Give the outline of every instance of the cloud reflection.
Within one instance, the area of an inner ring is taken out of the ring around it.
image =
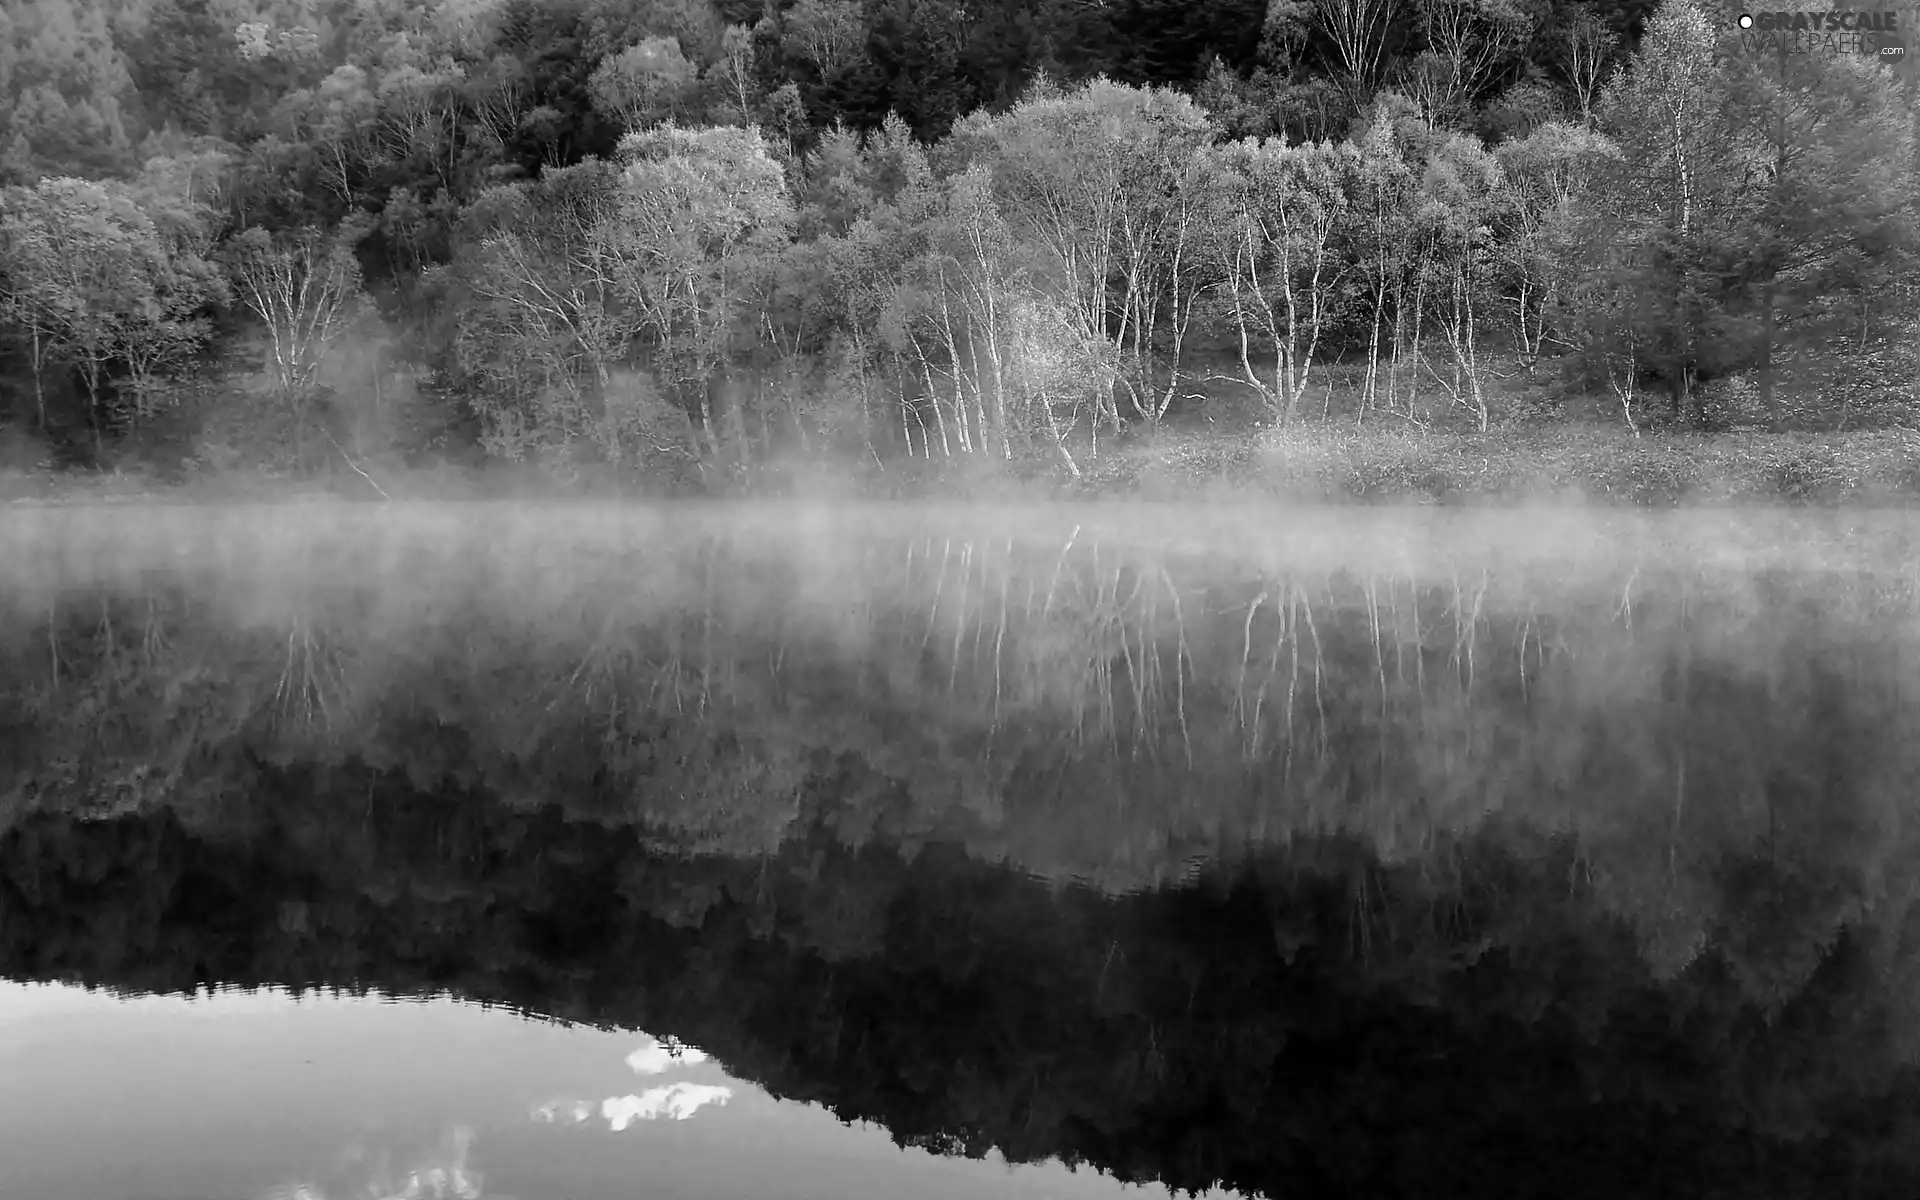
[[[380,1170],[362,1187],[348,1194],[370,1200],[486,1200],[482,1174],[467,1167],[467,1155],[475,1139],[474,1130],[463,1126],[451,1130],[444,1148],[444,1162],[422,1164],[396,1180]],[[267,1200],[329,1200],[329,1195],[317,1185],[308,1182],[281,1186],[269,1193]],[[496,1200],[512,1200],[498,1195]]]
[[[552,1100],[537,1106],[531,1112],[532,1119],[539,1123],[558,1124],[577,1124],[585,1121],[593,1115],[595,1108],[591,1101]]]
[[[720,1086],[679,1082],[639,1093],[607,1098],[599,1103],[596,1110],[614,1132],[623,1131],[634,1122],[665,1119],[686,1120],[706,1105],[723,1106],[734,1096],[731,1088]],[[594,1115],[597,1107],[589,1100],[554,1100],[535,1107],[530,1114],[539,1123],[574,1125],[584,1123]]]
[[[726,1087],[682,1082],[649,1090],[639,1095],[609,1098],[602,1103],[601,1111],[613,1132],[623,1131],[632,1121],[661,1119],[686,1120],[705,1105],[723,1106],[732,1098],[732,1090]]]
[[[597,1111],[613,1132],[623,1131],[634,1122],[665,1119],[686,1120],[703,1107],[724,1105],[734,1096],[731,1088],[682,1081],[646,1090],[642,1093],[608,1097],[597,1105],[588,1100],[557,1098],[534,1107],[529,1116],[538,1123],[576,1125],[589,1121]],[[673,1039],[660,1040],[649,1036],[643,1045],[627,1056],[625,1062],[638,1075],[658,1075],[676,1066],[692,1065],[708,1061],[708,1056],[696,1048]]]
[[[663,1073],[676,1065],[691,1065],[707,1061],[707,1056],[697,1048],[672,1040],[665,1042],[649,1037],[646,1043],[627,1057],[626,1064],[638,1075],[653,1075]]]

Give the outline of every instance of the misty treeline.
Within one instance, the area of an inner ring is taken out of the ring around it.
[[[0,171],[0,294],[19,426],[104,443],[173,413],[208,369],[249,376],[206,421],[244,428],[256,449],[303,468],[348,452],[371,421],[398,451],[461,444],[510,461],[597,462],[692,478],[775,457],[1043,459],[1071,474],[1118,435],[1233,393],[1275,426],[1334,412],[1361,422],[1487,428],[1503,419],[1502,384],[1537,377],[1600,396],[1624,426],[1704,416],[1699,385],[1718,376],[1748,379],[1765,421],[1784,422],[1776,379],[1800,358],[1853,354],[1913,336],[1916,180],[1914,91],[1906,76],[1855,52],[1761,53],[1740,43],[1727,11],[1671,0],[1652,12],[1522,0],[1307,0],[974,7],[940,2],[493,0],[331,3],[156,0],[130,5],[28,3],[0,18]],[[341,386],[337,363],[375,350],[374,380],[407,369],[404,405]]]
[[[925,533],[893,521],[819,540],[794,523],[751,531],[676,512],[520,527],[494,512],[468,520],[438,516],[378,539],[292,526],[277,512],[238,520],[192,516],[194,542],[158,524],[106,541],[53,521],[11,556],[47,566],[0,597],[0,726],[21,732],[0,771],[0,826],[23,806],[85,812],[228,804],[253,790],[229,772],[261,763],[402,771],[421,790],[440,782],[653,829],[663,849],[757,860],[793,838],[813,804],[834,805],[846,836],[964,837],[981,852],[1121,890],[1176,881],[1188,865],[1239,846],[1339,832],[1398,862],[1499,819],[1575,836],[1610,862],[1593,882],[1641,932],[1648,962],[1668,975],[1682,970],[1714,927],[1714,852],[1687,858],[1686,838],[1797,836],[1774,816],[1791,804],[1823,805],[1877,831],[1899,827],[1920,748],[1896,733],[1915,717],[1915,590],[1904,576],[1761,566],[1729,572],[1676,545],[1672,555],[1516,560],[1459,531],[1423,562],[1403,550],[1366,553],[1359,529],[1325,551],[1273,557],[1140,546],[1136,531],[1011,538],[969,521]],[[1862,849],[1888,854],[1893,842],[1876,831]]]

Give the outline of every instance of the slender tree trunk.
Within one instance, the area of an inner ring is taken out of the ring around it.
[[[96,458],[103,452],[103,441],[98,390],[97,368],[89,367],[83,372],[87,384],[89,421]]]
[[[1043,388],[1040,398],[1042,409],[1048,423],[1049,431],[1056,449],[1072,477],[1077,480],[1081,478],[1081,473],[1065,444],[1066,439],[1054,413],[1051,397]],[[1092,422],[1097,433],[1098,418],[1096,414]]]
[[[36,323],[31,330],[32,340],[31,359],[38,428],[43,435],[47,428],[46,406],[43,385],[44,362],[41,332]]]
[[[1428,268],[1424,254],[1418,269],[1412,315],[1413,329],[1410,349],[1412,360],[1412,368],[1406,400],[1408,418],[1418,420],[1418,396],[1422,380],[1421,373],[1423,346],[1425,294]]]
[[[717,464],[721,458],[721,444],[713,418],[713,410],[710,382],[704,382],[699,386],[698,403],[702,431],[708,446],[709,455]]]
[[[1761,314],[1762,326],[1758,373],[1758,386],[1761,402],[1766,415],[1770,431],[1779,433],[1782,425],[1777,396],[1774,358],[1775,344],[1775,331],[1776,281],[1770,278],[1762,289],[1762,303]]]
[[[1393,292],[1394,315],[1391,334],[1391,343],[1386,385],[1387,407],[1390,412],[1394,410],[1398,396],[1398,380],[1404,358],[1405,338],[1405,325],[1404,282],[1396,282]]]
[[[1356,424],[1363,420],[1369,406],[1377,407],[1377,385],[1382,313],[1385,303],[1386,291],[1384,285],[1375,288],[1370,333],[1366,376],[1361,398],[1360,410],[1356,417]]]

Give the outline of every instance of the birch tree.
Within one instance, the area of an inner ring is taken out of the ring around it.
[[[1589,126],[1605,74],[1618,48],[1618,37],[1590,5],[1581,2],[1570,9],[1559,39],[1559,65],[1572,92],[1581,123]]]
[[[623,302],[634,310],[636,333],[645,339],[654,371],[682,396],[691,392],[709,448],[718,454],[722,441],[712,404],[713,391],[729,367],[731,339],[751,301],[757,274],[769,270],[795,216],[783,169],[772,157],[758,130],[727,127],[684,129],[671,124],[624,137],[618,148],[622,166],[615,216],[601,227],[595,244],[614,275]]]
[[[1347,95],[1350,108],[1357,109],[1369,101],[1378,82],[1384,60],[1388,30],[1400,12],[1400,0],[1312,0],[1319,30],[1332,42],[1340,73],[1340,82]]]
[[[1242,380],[1261,396],[1271,420],[1282,427],[1292,421],[1308,385],[1319,342],[1343,268],[1334,244],[1350,215],[1344,184],[1354,172],[1358,154],[1350,144],[1317,143],[1291,147],[1276,139],[1247,139],[1219,149],[1226,218],[1222,231],[1224,294],[1234,325]],[[1273,356],[1270,376],[1256,368],[1253,358],[1256,345],[1264,345]]]
[[[1185,96],[1159,89],[1138,89],[1099,79],[1072,91],[1038,91],[1003,115],[969,117],[951,137],[960,160],[989,166],[999,207],[1020,239],[1037,247],[1044,257],[1035,282],[1060,300],[1064,312],[1076,322],[1082,347],[1108,346],[1091,361],[1102,384],[1095,399],[1097,417],[1114,430],[1122,423],[1112,392],[1123,388],[1130,397],[1133,416],[1152,423],[1165,413],[1179,369],[1178,356],[1198,289],[1204,288],[1195,241],[1207,194],[1196,164],[1217,131],[1205,114]],[[1163,321],[1177,323],[1173,348],[1162,344]],[[1169,375],[1162,386],[1157,374],[1163,367]]]
[[[1498,71],[1510,61],[1532,34],[1532,17],[1513,0],[1419,0],[1422,28],[1436,67],[1440,89],[1439,110],[1451,114],[1470,106]]]
[[[756,79],[756,61],[752,30],[743,24],[728,25],[723,33],[721,57],[707,69],[708,78],[715,83],[720,99],[715,119],[723,123],[743,125],[751,123],[760,91]]]
[[[353,251],[356,231],[352,226],[332,235],[310,226],[277,236],[255,226],[229,240],[224,250],[238,300],[261,321],[270,342],[269,368],[277,388],[288,394],[313,385],[325,350],[341,335],[360,292],[360,270]]]
[[[1618,159],[1619,149],[1610,140],[1584,127],[1550,122],[1522,139],[1503,143],[1494,151],[1502,166],[1503,201],[1497,207],[1496,251],[1499,256],[1497,292],[1509,319],[1516,352],[1525,373],[1532,378],[1549,342],[1563,342],[1563,332],[1553,329],[1549,321],[1563,309],[1564,286],[1582,267],[1567,251],[1567,236],[1596,162]]]
[[[1355,150],[1346,189],[1352,211],[1349,251],[1357,288],[1367,306],[1368,340],[1360,407],[1362,413],[1380,406],[1383,399],[1379,376],[1383,336],[1389,352],[1384,399],[1389,410],[1397,406],[1402,361],[1410,352],[1415,364],[1405,411],[1412,417],[1412,395],[1417,394],[1422,320],[1425,310],[1424,286],[1429,274],[1420,255],[1424,245],[1412,234],[1420,165],[1424,158],[1426,131],[1419,127],[1416,111],[1409,101],[1389,91],[1377,99],[1365,124],[1351,140]]]
[[[1650,364],[1666,377],[1672,418],[1679,419],[1700,365],[1702,326],[1710,314],[1707,297],[1713,285],[1706,268],[1714,240],[1725,235],[1720,220],[1739,181],[1735,174],[1714,32],[1704,12],[1691,0],[1663,0],[1648,24],[1639,54],[1605,91],[1596,122],[1623,150],[1614,168],[1599,175],[1591,209],[1620,219],[1614,234],[1638,247],[1651,285],[1647,293],[1661,311],[1657,344],[1648,347]]]
[[[1452,368],[1450,379],[1429,368],[1454,403],[1469,410],[1482,433],[1489,428],[1490,416],[1482,371],[1479,336],[1493,273],[1493,238],[1498,206],[1505,197],[1500,163],[1474,139],[1455,134],[1434,148],[1427,158],[1420,189],[1419,224],[1434,250],[1429,259],[1439,273],[1439,306]]]
[[[225,245],[224,254],[237,300],[260,320],[268,340],[268,369],[273,389],[293,430],[295,466],[307,468],[306,437],[316,398],[314,388],[326,351],[341,337],[354,315],[360,295],[360,270],[353,248],[366,226],[351,222],[332,235],[310,226],[277,236],[257,227],[240,232]]]

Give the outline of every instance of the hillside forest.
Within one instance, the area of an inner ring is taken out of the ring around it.
[[[1071,478],[1118,443],[1176,422],[1495,432],[1510,422],[1603,422],[1618,428],[1838,429],[1907,424],[1920,407],[1916,369],[1920,74],[1900,51],[1920,9],[1874,16],[1880,33],[1745,28],[1720,0],[537,0],[11,0],[0,11],[0,431],[13,457],[86,466],[142,459],[297,475],[438,462],[613,473],[642,485],[707,486],[769,461],[887,466],[912,460],[1024,463]]]

